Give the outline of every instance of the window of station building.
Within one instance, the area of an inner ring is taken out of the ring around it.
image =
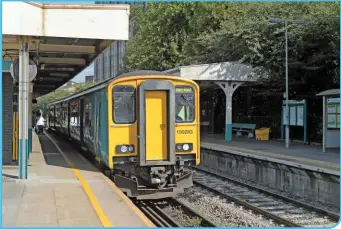
[[[175,119],[176,123],[186,123],[193,122],[195,117],[195,107],[194,103],[195,101],[194,90],[192,87],[188,86],[179,86],[175,88],[176,92],[175,97],[175,115],[176,115]]]
[[[113,100],[112,105],[113,121],[117,124],[129,124],[134,123],[136,118],[135,111],[135,89],[133,86],[125,85],[117,85],[119,86],[114,86],[113,91]]]

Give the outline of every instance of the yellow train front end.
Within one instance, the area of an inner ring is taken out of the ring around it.
[[[109,142],[108,162],[116,185],[130,197],[134,197],[138,199],[157,199],[175,196],[193,185],[191,166],[200,164],[200,138],[199,87],[194,81],[186,80],[179,77],[159,74],[132,74],[117,77],[108,87],[108,106]]]

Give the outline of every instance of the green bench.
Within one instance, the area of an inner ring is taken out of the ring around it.
[[[232,131],[236,131],[237,135],[237,137],[242,136],[242,132],[244,132],[248,134],[248,138],[253,138],[254,136],[254,131],[256,127],[256,124],[239,123],[232,123]]]

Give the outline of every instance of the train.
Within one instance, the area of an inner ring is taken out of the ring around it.
[[[47,105],[47,120],[46,127],[50,130],[69,139],[73,143],[95,158],[118,187],[129,197],[139,200],[168,198],[184,192],[186,188],[193,186],[193,167],[200,164],[200,132],[199,87],[194,81],[156,71],[137,71],[120,75],[95,85],[85,90],[53,102]]]

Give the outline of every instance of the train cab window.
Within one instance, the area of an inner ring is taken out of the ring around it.
[[[192,87],[186,86],[178,86],[180,87],[176,87],[175,104],[176,105],[175,110],[175,115],[176,115],[175,119],[176,123],[186,123],[193,122],[195,117],[195,109],[194,100],[195,102],[194,95],[194,91]]]
[[[130,124],[135,122],[136,115],[135,114],[135,89],[133,86],[117,85],[119,86],[114,86],[113,91],[113,101],[112,105],[113,121],[117,124]]]

